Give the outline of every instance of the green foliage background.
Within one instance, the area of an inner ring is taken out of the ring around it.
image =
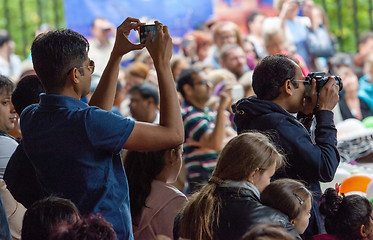
[[[336,35],[339,41],[339,51],[350,52],[356,52],[357,48],[358,41],[358,37],[361,33],[372,30],[370,25],[369,6],[369,2],[372,2],[372,0],[356,0],[356,14],[358,25],[356,26],[354,22],[354,0],[324,0],[326,7],[326,9],[329,19],[331,31]],[[338,2],[340,3],[341,9],[342,28],[339,27],[338,20]],[[323,6],[323,0],[314,0],[315,3]],[[343,46],[340,44],[343,38]]]
[[[0,0],[0,28],[7,29],[7,22],[6,15],[9,14],[9,31],[16,44],[15,52],[23,58],[27,56],[33,40],[35,36],[35,31],[39,28],[40,24],[47,23],[53,27],[60,28],[65,26],[63,7],[63,0]],[[22,24],[22,16],[24,19],[24,24]],[[20,8],[23,4],[24,8]]]
[[[10,33],[16,43],[16,48],[15,52],[22,57],[26,57],[29,53],[29,51],[35,32],[42,23],[47,23],[56,28],[60,28],[65,26],[63,7],[63,0],[0,0],[0,28],[7,29],[7,24],[6,13],[9,13],[9,27]],[[363,32],[370,30],[369,2],[372,2],[373,0],[356,0],[358,25],[356,27],[354,23],[354,0],[314,0],[315,3],[324,6],[324,2],[329,19],[331,31],[337,36],[339,44],[339,51],[350,52],[356,52],[357,48],[357,37]],[[339,27],[338,20],[338,2],[341,4],[342,28]],[[23,13],[20,7],[23,3]],[[22,23],[22,16],[24,19],[24,27]],[[245,1],[255,1],[253,0],[242,0]]]

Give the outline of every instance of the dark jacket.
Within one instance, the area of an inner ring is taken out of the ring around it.
[[[247,130],[252,130],[269,131],[273,133],[275,143],[282,149],[286,156],[288,164],[283,168],[277,171],[274,178],[289,178],[303,180],[313,193],[313,206],[311,212],[310,224],[305,234],[318,234],[324,227],[318,208],[318,203],[321,196],[321,191],[319,182],[328,182],[332,180],[339,163],[339,154],[336,147],[337,143],[336,135],[337,131],[334,125],[332,112],[325,110],[318,111],[315,115],[317,123],[315,131],[315,144],[311,139],[308,129],[304,125],[288,112],[278,105],[271,101],[261,100],[255,97],[242,99],[232,106],[235,113],[234,119],[238,133]],[[306,124],[306,126],[310,126],[310,117],[302,119]]]
[[[218,227],[215,226],[213,232],[213,240],[224,240],[228,239],[233,240],[240,240],[243,235],[251,228],[258,223],[264,223],[277,224],[282,226],[293,235],[297,238],[301,239],[299,235],[289,221],[287,216],[279,211],[270,207],[263,205],[260,201],[258,194],[252,188],[244,186],[237,186],[237,184],[231,187],[223,186],[217,187],[215,191],[215,197],[220,198],[222,204],[219,213],[219,218]],[[179,233],[178,235],[180,214],[175,218],[174,233],[174,239],[179,239]],[[233,182],[238,184],[241,182]]]
[[[219,227],[214,232],[214,240],[221,240],[225,239],[238,240],[253,226],[258,223],[265,223],[278,224],[282,226],[291,233],[291,234],[300,239],[299,235],[289,221],[287,216],[279,211],[264,205],[260,202],[259,198],[252,190],[245,188],[240,188],[218,187],[216,190],[216,195],[221,198],[223,204],[220,210],[219,221]]]

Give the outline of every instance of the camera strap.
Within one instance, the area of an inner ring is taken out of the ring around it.
[[[317,100],[316,105],[313,111],[313,114],[316,114],[317,110],[318,112],[319,106],[319,98],[320,92],[317,92]]]

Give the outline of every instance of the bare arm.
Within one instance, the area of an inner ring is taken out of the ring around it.
[[[154,42],[151,41],[151,35],[149,35],[146,44],[146,46],[150,54],[153,59],[156,70],[159,83],[160,97],[160,124],[158,125],[136,122],[133,130],[130,136],[124,146],[126,149],[142,151],[151,151],[163,149],[176,146],[180,144],[184,141],[184,129],[176,90],[170,66],[170,60],[172,53],[172,42],[167,26],[162,27],[161,23],[157,22],[158,30],[157,36]]]
[[[137,30],[141,24],[139,20],[135,18],[127,18],[117,29],[116,38],[115,43],[108,62],[103,73],[99,83],[95,91],[90,100],[89,105],[94,106],[100,107],[101,109],[109,111],[112,107],[115,95],[117,79],[118,79],[119,67],[122,56],[127,53],[133,50],[142,48],[145,46],[142,44],[135,44],[131,43],[128,39],[129,34],[132,29]]]
[[[203,134],[199,142],[199,146],[208,148],[216,150],[221,150],[226,142],[229,141],[232,136],[227,132],[229,128],[225,127],[227,117],[225,113],[227,108],[231,103],[232,99],[229,93],[230,89],[221,92],[220,97],[220,102],[218,110],[215,124],[215,128],[207,131]]]

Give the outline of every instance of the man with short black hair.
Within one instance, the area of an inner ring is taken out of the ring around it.
[[[220,96],[220,100],[217,111],[210,109],[206,105],[212,94],[211,83],[206,79],[204,74],[200,69],[190,68],[181,72],[178,79],[178,90],[182,95],[184,99],[184,103],[182,109],[182,113],[184,124],[185,133],[184,154],[183,154],[185,166],[187,171],[188,193],[193,193],[202,186],[207,183],[216,164],[218,153],[232,137],[236,135],[233,129],[229,124],[230,122],[226,114],[232,99],[230,92],[226,90],[221,91]]]
[[[306,239],[312,239],[312,235],[320,233],[323,228],[323,221],[318,209],[318,203],[321,196],[320,181],[327,182],[332,180],[339,163],[339,156],[337,148],[336,129],[334,125],[332,110],[338,101],[338,86],[335,79],[329,77],[328,82],[322,87],[319,96],[316,91],[316,82],[313,78],[310,94],[311,100],[305,99],[305,79],[299,66],[291,59],[282,55],[266,56],[256,67],[253,74],[253,89],[257,96],[243,99],[238,102],[232,107],[235,113],[234,122],[236,123],[238,134],[247,130],[256,130],[268,132],[272,132],[275,143],[282,148],[287,158],[288,164],[275,173],[274,178],[290,178],[304,181],[309,188],[314,193],[310,223],[304,235]],[[316,117],[315,144],[311,139],[309,130],[314,115]],[[294,113],[298,113],[298,119],[293,116]]]
[[[35,70],[47,93],[40,96],[40,102],[25,109],[21,116],[21,128],[23,136],[24,150],[35,168],[39,182],[47,194],[57,194],[74,202],[82,214],[101,213],[113,226],[119,239],[133,239],[129,199],[128,185],[120,156],[122,148],[140,151],[151,151],[169,148],[181,144],[184,138],[182,121],[176,92],[170,66],[170,60],[172,53],[172,41],[167,27],[156,21],[157,35],[153,43],[149,35],[145,45],[131,43],[128,39],[131,30],[137,30],[142,23],[136,18],[127,18],[117,29],[116,40],[110,58],[99,83],[89,102],[90,106],[79,100],[90,92],[91,75],[94,71],[94,61],[88,58],[89,42],[81,35],[71,30],[56,30],[37,36],[32,45],[31,51]],[[146,46],[154,61],[160,87],[160,125],[146,124],[122,117],[109,111],[112,107],[118,75],[120,61],[123,55],[131,51],[142,48]]]

